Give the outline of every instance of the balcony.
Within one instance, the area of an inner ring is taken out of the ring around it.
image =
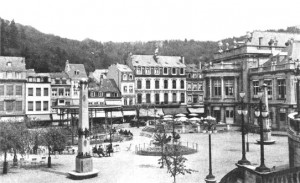
[[[278,65],[274,64],[270,66],[263,67],[251,68],[249,71],[250,74],[257,73],[269,72],[273,71],[288,70],[294,70],[295,68],[295,64],[293,63],[286,63],[284,64],[280,64]]]

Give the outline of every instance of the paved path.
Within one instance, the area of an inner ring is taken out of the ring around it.
[[[149,143],[150,139],[138,135],[141,129],[134,128],[130,128],[134,135],[134,140],[126,142],[120,144],[121,151],[113,154],[112,157],[99,158],[97,157],[93,158],[94,167],[100,171],[99,176],[95,178],[85,180],[81,182],[120,183],[171,183],[172,179],[165,169],[160,169],[158,163],[158,157],[146,156],[141,156],[134,154],[134,146],[137,144]],[[54,183],[61,182],[79,182],[66,178],[66,173],[71,170],[75,170],[75,155],[59,155],[58,159],[52,158],[53,168],[49,169],[45,165],[42,167],[36,167],[28,169],[10,169],[7,175],[0,174],[0,182],[10,183],[21,182],[39,183],[44,182]],[[239,132],[232,132],[228,133],[221,133],[213,134],[212,139],[213,173],[219,181],[224,175],[235,167],[235,163],[241,159],[241,137]],[[177,179],[177,183],[204,182],[204,178],[208,173],[208,134],[181,134],[182,141],[195,142],[199,144],[199,152],[185,157],[189,160],[186,163],[187,167],[198,171],[184,176],[179,175]],[[288,163],[288,150],[287,137],[271,137],[277,141],[275,145],[265,146],[266,165],[270,167],[277,166]],[[250,147],[250,151],[247,155],[247,159],[254,164],[259,164],[260,155],[259,146],[253,143],[260,137],[256,134],[249,134]],[[131,151],[127,151],[127,147],[132,143]]]

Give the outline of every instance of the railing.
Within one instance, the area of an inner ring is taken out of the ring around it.
[[[213,70],[223,70],[228,69],[235,70],[239,70],[241,69],[240,65],[236,64],[226,63],[217,63],[219,64],[214,64],[209,66],[205,69],[206,71]]]
[[[250,73],[266,72],[271,71],[277,71],[291,69],[291,70],[295,69],[295,64],[293,63],[285,63],[287,64],[272,65],[264,67],[262,67],[250,68]]]

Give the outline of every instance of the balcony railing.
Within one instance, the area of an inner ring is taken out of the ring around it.
[[[268,66],[264,67],[260,67],[252,68],[250,70],[249,69],[250,73],[255,73],[264,72],[273,71],[288,70],[288,69],[293,70],[295,69],[295,65],[292,61],[292,63],[288,63],[284,64],[274,65],[275,64]]]

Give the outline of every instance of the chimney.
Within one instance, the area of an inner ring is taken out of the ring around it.
[[[198,67],[201,71],[202,68],[202,64],[201,61],[199,61],[198,66]]]
[[[159,51],[158,47],[156,47],[155,52],[153,58],[157,63],[158,57],[157,58],[158,55],[158,51]]]
[[[103,83],[103,75],[101,73],[100,78],[100,87]]]
[[[180,61],[181,63],[185,64],[185,61],[184,56],[181,56]]]

